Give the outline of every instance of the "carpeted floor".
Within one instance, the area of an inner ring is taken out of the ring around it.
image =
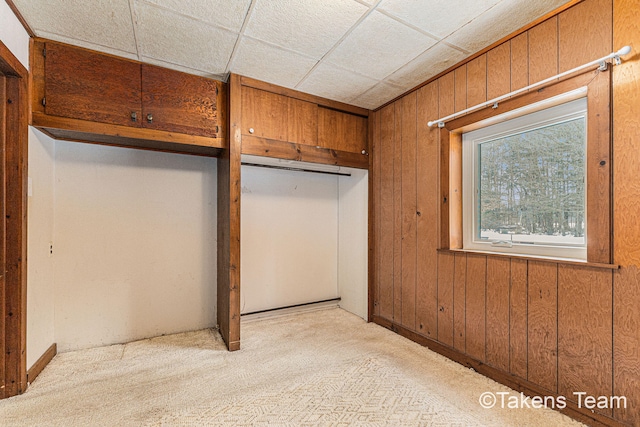
[[[339,308],[243,322],[241,351],[228,353],[217,332],[206,330],[161,337],[131,343],[59,354],[23,395],[0,401],[0,425],[9,426],[372,426],[581,426],[577,422],[549,409],[483,409],[478,400],[483,392],[509,392],[507,388],[376,325],[369,324]]]

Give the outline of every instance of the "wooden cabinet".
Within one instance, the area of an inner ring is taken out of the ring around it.
[[[242,86],[242,116],[244,125],[242,131],[243,135],[317,146],[317,104],[250,87]]]
[[[147,128],[216,138],[219,134],[220,122],[218,106],[219,86],[220,82],[180,72],[142,63],[142,125]]]
[[[287,119],[288,141],[291,142],[314,146],[317,146],[318,136],[318,106],[313,103],[293,98],[288,98],[288,114]]]
[[[356,153],[365,153],[368,151],[367,140],[367,119],[357,115],[320,107],[318,113],[318,144],[320,147]]]
[[[132,125],[132,116],[141,117],[141,110],[140,94],[141,92],[140,65],[134,62],[96,53],[90,51],[56,43],[46,43],[43,105],[45,113],[49,115],[121,125]]]
[[[243,147],[247,147],[243,152],[261,152],[276,157],[288,151],[293,150],[299,153],[305,152],[310,157],[315,160],[322,158],[324,151],[329,163],[335,163],[338,151],[343,156],[348,155],[353,164],[369,165],[366,157],[357,158],[350,155],[366,156],[368,152],[367,127],[367,111],[354,107],[271,85],[242,77],[243,82],[249,83],[242,86],[241,94]],[[278,141],[293,144],[289,146],[278,145]],[[317,152],[312,153],[308,147],[313,147]]]
[[[288,104],[287,97],[282,96],[274,93],[249,87],[242,87],[242,113],[243,121],[242,134],[281,141],[288,141],[287,128]]]
[[[55,138],[200,154],[215,155],[223,148],[226,124],[226,88],[222,82],[117,57],[55,42],[36,39],[32,43],[31,55],[32,71],[32,124]]]

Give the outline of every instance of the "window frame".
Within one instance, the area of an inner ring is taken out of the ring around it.
[[[515,243],[511,246],[496,245],[491,241],[483,241],[477,238],[479,223],[479,199],[477,189],[479,185],[479,145],[494,139],[529,131],[552,125],[559,124],[578,118],[585,118],[585,138],[584,142],[585,152],[584,161],[586,166],[587,123],[588,119],[586,88],[583,90],[573,91],[517,110],[517,113],[507,113],[477,124],[479,128],[462,133],[463,167],[463,249],[519,255],[552,257],[560,259],[586,260],[586,239],[584,245],[576,246],[556,244],[529,244]],[[585,222],[587,217],[586,206],[587,173],[585,168],[585,192],[584,196],[585,210]],[[585,223],[585,236],[587,236],[587,229]]]
[[[586,188],[586,226],[588,230],[586,263],[610,264],[612,255],[612,193],[611,160],[612,156],[611,141],[611,66],[606,70],[594,70],[582,73],[542,88],[525,93],[502,102],[493,108],[485,108],[450,121],[440,128],[440,189],[441,203],[439,217],[439,249],[463,250],[463,185],[462,133],[478,127],[478,123],[491,119],[497,116],[545,101],[557,96],[586,87],[587,91],[587,150],[586,171],[588,184]],[[532,258],[564,260],[555,256],[525,255]],[[488,252],[476,250],[464,250],[468,252]]]

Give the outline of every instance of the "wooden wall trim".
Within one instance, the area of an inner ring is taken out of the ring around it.
[[[229,106],[228,123],[229,131],[225,141],[225,147],[219,157],[217,166],[218,174],[218,242],[217,265],[217,315],[219,331],[230,351],[239,350],[240,346],[240,197],[241,145],[242,141],[241,128],[241,88],[239,76],[231,74],[229,82],[227,106]]]
[[[242,154],[247,154],[282,159],[350,167],[364,169],[368,169],[369,165],[369,156],[364,156],[360,154],[341,151],[295,143],[259,137],[244,135],[242,141]]]
[[[28,74],[26,70],[4,44],[0,42],[0,74],[7,75],[1,79],[4,86],[2,102],[5,120],[0,122],[4,128],[0,133],[4,134],[2,151],[4,152],[0,181],[4,182],[4,191],[2,195],[4,208],[5,234],[1,237],[5,240],[0,245],[4,250],[3,265],[5,269],[2,297],[0,315],[0,334],[0,349],[3,353],[4,370],[0,370],[0,397],[8,397],[20,394],[26,390],[27,384],[26,351],[26,311],[27,267],[27,188],[28,166],[28,114],[29,110],[28,89]]]
[[[18,59],[14,56],[6,45],[0,40],[0,73],[4,74],[5,76],[9,76],[23,78],[27,78],[28,74],[27,70]]]
[[[504,37],[481,50],[473,54],[466,58],[409,90],[376,108],[372,111],[377,111],[413,92],[430,83],[437,80],[452,71],[472,61],[482,55],[502,44],[526,32],[544,21],[557,15],[575,5],[586,0],[571,0],[558,8],[546,14]]]
[[[613,264],[599,263],[567,260],[521,255],[498,253],[459,249],[449,249],[443,248],[436,250],[440,253],[450,253],[471,254],[475,254],[492,257],[507,258],[517,260],[530,261],[549,262],[569,266],[578,266],[602,269],[615,270],[619,270],[621,265]]]
[[[27,372],[27,381],[30,385],[32,383],[57,354],[57,345],[58,344],[54,343],[46,350]]]
[[[309,102],[315,103],[323,107],[353,114],[365,117],[369,117],[369,110],[359,107],[337,101],[335,101],[287,88],[247,77],[241,76],[240,79],[242,85],[245,86],[266,91]]]
[[[533,383],[522,379],[514,375],[475,359],[451,347],[417,333],[397,323],[374,315],[373,322],[433,351],[481,374],[528,396],[560,396],[559,394],[548,391]],[[580,408],[574,403],[567,401],[567,407],[558,411],[574,419],[585,423],[591,426],[628,427],[632,424],[625,424],[606,416],[595,413],[585,408]]]

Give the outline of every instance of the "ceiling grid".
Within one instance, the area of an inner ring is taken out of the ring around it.
[[[226,80],[231,72],[320,96],[370,109],[374,109],[512,32],[564,4],[566,0],[358,0],[19,0],[14,0],[15,5],[38,36],[211,78]]]

